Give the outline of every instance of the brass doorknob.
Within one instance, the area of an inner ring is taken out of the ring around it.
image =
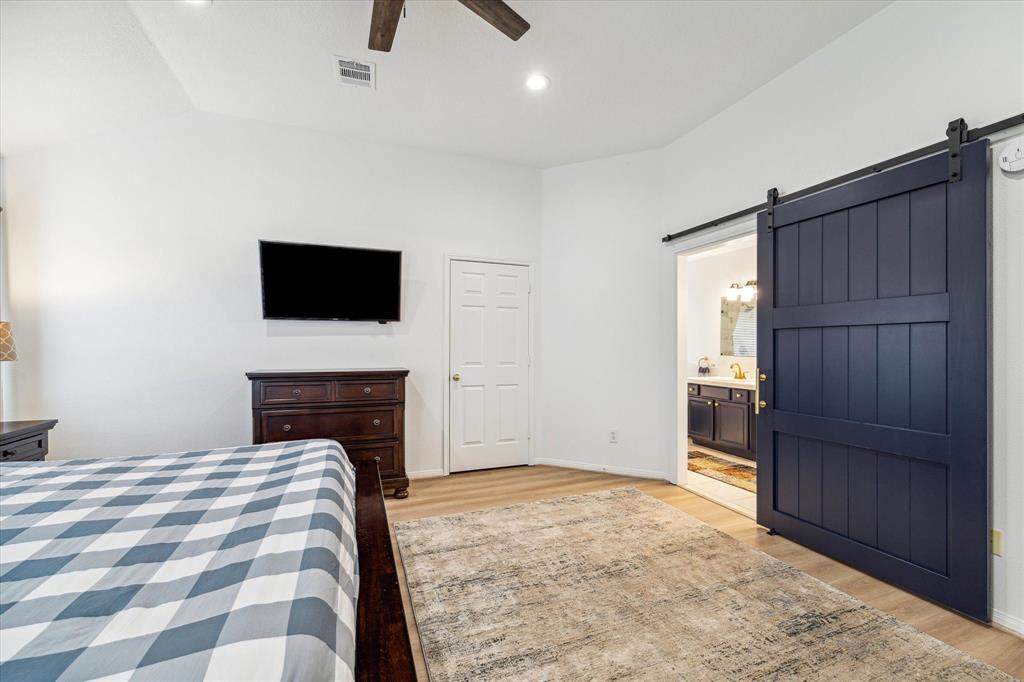
[[[764,373],[760,373],[759,377],[760,381],[762,381],[763,382],[767,380],[767,375]]]
[[[758,404],[759,408],[766,408],[767,406],[767,404],[765,400],[760,400]]]
[[[461,380],[461,377],[459,373],[456,373],[452,375],[452,380],[457,382]]]

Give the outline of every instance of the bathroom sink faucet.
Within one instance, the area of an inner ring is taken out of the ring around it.
[[[744,380],[747,378],[745,373],[742,367],[739,363],[733,363],[730,367],[734,374],[734,379],[740,380]]]

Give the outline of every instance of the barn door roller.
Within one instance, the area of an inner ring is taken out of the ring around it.
[[[772,188],[767,192],[766,209],[766,227],[768,231],[772,231],[774,228],[774,209],[779,195],[778,188]]]
[[[950,122],[947,128],[948,154],[949,171],[948,180],[949,183],[959,182],[961,178],[961,144],[968,142],[968,128],[966,122],[962,117]]]

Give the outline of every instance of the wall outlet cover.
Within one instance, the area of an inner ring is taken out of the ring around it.
[[[991,534],[991,550],[993,555],[999,556],[1003,556],[1003,532],[1000,530],[992,529]]]
[[[609,431],[609,443],[616,444],[618,443],[618,429],[613,429]]]

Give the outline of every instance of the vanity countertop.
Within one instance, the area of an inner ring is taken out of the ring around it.
[[[687,378],[687,382],[690,383],[731,388],[737,388],[751,390],[755,390],[755,381],[751,378],[740,380],[725,376],[692,376]]]

